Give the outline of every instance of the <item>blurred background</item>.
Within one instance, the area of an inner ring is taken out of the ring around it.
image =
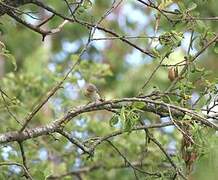
[[[158,38],[168,32],[176,32],[181,41],[178,46],[173,47],[172,52],[163,62],[166,66],[161,66],[147,86],[142,90],[140,89],[160,62],[160,58],[152,58],[105,32],[100,30],[96,29],[87,50],[81,57],[81,62],[68,77],[63,86],[48,102],[31,122],[30,127],[34,127],[49,123],[62,116],[70,109],[88,103],[82,92],[84,85],[88,82],[95,84],[105,99],[109,99],[137,96],[140,92],[147,94],[155,90],[162,91],[168,88],[171,83],[168,77],[168,65],[175,64],[183,60],[185,56],[193,56],[207,43],[208,37],[212,37],[218,26],[217,21],[200,19],[195,21],[188,21],[182,16],[177,16],[178,20],[172,23],[162,16],[157,22],[159,14],[157,10],[148,7],[136,0],[128,0],[124,1],[116,1],[116,4],[121,3],[99,24],[104,28],[112,30],[121,36],[125,36],[130,41],[143,49],[162,54],[165,50]],[[61,79],[77,60],[89,37],[89,31],[86,27],[72,23],[67,23],[58,33],[45,37],[43,42],[41,36],[20,24],[5,14],[0,19],[0,41],[5,44],[7,51],[7,56],[0,56],[0,86],[11,99],[6,99],[8,106],[18,120],[22,120],[45,94]],[[114,165],[121,165],[124,160],[106,143],[101,144],[96,150],[94,158],[88,158],[80,153],[82,152],[61,136],[55,134],[27,141],[24,143],[31,173],[38,179],[51,175],[57,175],[87,166],[101,166],[74,178],[89,179],[134,179],[135,176],[132,169],[114,168]],[[166,180],[171,178],[170,167],[166,165],[167,160],[154,144],[145,145],[144,132],[133,132],[129,134],[125,134],[112,140],[128,158],[132,162],[141,162],[150,172],[160,170]],[[192,68],[185,81],[193,88],[184,90],[184,94],[191,96],[190,102],[196,100],[207,87],[216,86],[218,64],[217,61],[218,45],[217,43],[198,58],[197,63],[192,67],[200,71],[191,74]],[[114,130],[120,130],[121,124],[111,127],[109,122],[113,115],[111,112],[99,111],[78,116],[69,123],[66,128],[73,136],[81,140],[108,134]],[[217,16],[218,3],[214,0],[200,0],[191,2],[187,0],[175,1],[159,1],[154,3],[164,6],[167,10],[175,12],[179,11],[195,17],[213,17]],[[113,1],[86,0],[75,15],[79,19],[94,24],[99,21],[112,5]],[[181,135],[174,128],[168,127],[153,131],[154,135],[163,145],[176,162],[183,166],[179,152]],[[23,11],[30,12],[30,15],[22,14],[22,18],[28,22],[36,25],[51,15],[48,11],[29,4],[18,8]],[[1,123],[0,129],[1,133],[19,129],[17,123],[5,108],[5,100],[1,99],[0,119]],[[21,161],[17,144],[9,144],[0,149],[0,161]],[[8,177],[13,180],[22,169],[12,166],[1,168],[1,179]],[[209,157],[212,157],[207,176],[210,179],[215,178],[213,173],[217,166],[217,158],[207,155],[196,168],[202,168]],[[45,2],[57,11],[69,16],[69,11],[64,1],[49,1]],[[162,118],[150,113],[144,113],[141,118],[148,124],[152,123],[169,121],[168,117]],[[44,29],[51,29],[56,27],[64,21],[60,18],[55,17],[43,26]],[[188,50],[191,36],[195,38],[192,48]],[[203,106],[207,99],[205,96],[199,104],[199,108]],[[217,149],[210,153],[218,155]],[[143,174],[138,173],[139,178],[144,178]],[[70,175],[62,179],[73,179]],[[200,176],[205,179],[199,170]],[[186,106],[191,108],[191,103]]]

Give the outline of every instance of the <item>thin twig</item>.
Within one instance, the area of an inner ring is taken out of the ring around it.
[[[84,153],[87,153],[91,155],[91,153],[88,148],[81,143],[78,139],[74,138],[67,132],[61,129],[60,128],[57,132],[66,138],[73,144],[80,148],[80,149],[84,151]]]
[[[1,90],[0,94],[1,92],[1,96],[3,100],[8,113],[9,113],[9,114],[18,124],[22,126],[23,125],[17,118],[10,109],[4,96],[8,97],[9,98],[6,93],[5,93]]]
[[[120,152],[120,151],[111,141],[107,140],[107,141],[113,148],[114,149],[115,149],[118,154],[123,158],[125,163],[126,163],[133,169],[136,179],[138,179],[136,172],[137,171],[146,175],[152,176],[156,176],[160,177],[160,174],[147,172],[132,165],[130,161],[129,161],[125,155],[122,155],[124,154]]]
[[[168,154],[160,143],[152,136],[148,130],[146,130],[147,132],[147,134],[150,140],[155,144],[156,144],[166,157],[170,163],[177,173],[178,174],[183,178],[183,179],[188,180],[185,176],[177,166]]]
[[[25,173],[28,177],[29,179],[33,180],[33,178],[24,165],[16,162],[0,162],[0,166],[13,166],[13,165],[21,167]]]
[[[196,144],[192,138],[192,137],[187,134],[187,133],[183,131],[177,123],[173,118],[170,108],[171,107],[168,107],[170,120],[171,120],[177,129],[188,139],[189,139],[191,143]]]

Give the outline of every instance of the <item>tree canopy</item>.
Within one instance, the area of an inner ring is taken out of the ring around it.
[[[50,0],[46,1],[36,0],[0,0],[0,100],[1,104],[0,115],[1,124],[0,129],[0,179],[77,179],[81,180],[104,179],[149,179],[179,179],[194,180],[217,179],[218,159],[217,115],[218,111],[217,81],[218,25],[217,2],[213,0],[106,0]]]

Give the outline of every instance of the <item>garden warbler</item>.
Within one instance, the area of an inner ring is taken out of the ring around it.
[[[103,99],[101,97],[97,88],[94,84],[89,83],[85,85],[84,91],[84,95],[90,99],[92,101],[96,102],[103,101]]]

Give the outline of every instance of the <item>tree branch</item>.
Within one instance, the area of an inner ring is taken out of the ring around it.
[[[122,108],[123,105],[129,106],[131,102],[145,102],[145,107],[141,109],[147,112],[155,112],[160,115],[163,113],[165,115],[169,116],[168,112],[169,114],[168,108],[171,108],[171,113],[176,117],[180,116],[182,117],[186,114],[190,115],[192,117],[193,121],[197,121],[218,131],[218,127],[214,124],[212,122],[208,121],[206,117],[202,116],[191,110],[173,105],[162,102],[157,101],[146,98],[138,98],[134,97],[132,98],[126,98],[114,100],[95,103],[94,103],[79,107],[70,111],[62,117],[44,126],[30,129],[26,129],[25,131],[16,131],[0,134],[0,143],[4,143],[16,141],[21,141],[56,132],[58,132],[58,129],[64,124],[66,125],[71,119],[79,115],[87,112],[103,110]],[[156,105],[160,105],[157,108]]]

